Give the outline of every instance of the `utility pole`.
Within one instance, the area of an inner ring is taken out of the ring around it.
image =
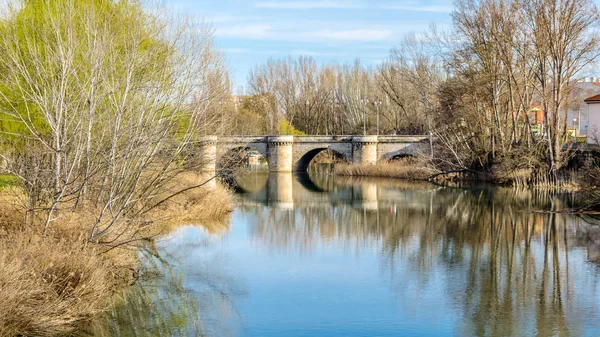
[[[576,136],[578,136],[580,132],[581,126],[580,128],[581,122],[581,106],[578,110],[578,120],[577,118],[578,124],[576,134]]]
[[[221,135],[224,135],[224,120],[225,106],[224,106],[226,102],[222,100],[219,100],[219,104],[220,120],[220,126],[221,132],[220,130]]]
[[[377,135],[381,134],[380,133],[379,120],[381,119],[379,118],[380,112],[380,107],[382,103],[382,101],[381,100],[377,100],[372,103],[376,106],[377,116],[377,122],[376,120],[377,126]]]
[[[366,124],[366,106],[369,101],[368,99],[364,98],[360,100],[363,105],[363,135],[367,135]]]
[[[336,125],[335,108],[335,103],[334,99],[332,99],[331,110],[331,117],[332,115],[331,122],[331,133],[334,134],[335,127]],[[329,134],[329,132],[326,133]]]

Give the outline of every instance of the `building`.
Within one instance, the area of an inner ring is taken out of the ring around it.
[[[588,98],[583,101],[586,103],[586,109],[587,119],[586,123],[587,129],[587,144],[600,144],[600,94],[593,96]]]
[[[587,136],[592,130],[589,123],[588,108],[592,102],[587,101],[598,96],[589,97],[595,94],[600,90],[600,83],[597,78],[592,77],[576,82],[574,87],[567,102],[566,107],[563,113],[566,113],[567,131],[570,137],[577,138],[577,142],[585,142],[586,137],[591,141]],[[544,111],[542,107],[542,103],[538,101],[534,101],[528,115],[532,131],[535,136],[539,136],[543,134],[545,126],[544,115]]]

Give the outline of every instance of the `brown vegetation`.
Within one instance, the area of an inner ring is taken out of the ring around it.
[[[130,250],[114,250],[105,254],[106,247],[85,243],[84,227],[79,223],[68,220],[60,222],[61,226],[56,226],[46,237],[42,237],[42,231],[24,227],[24,215],[19,206],[19,200],[5,191],[1,194],[0,213],[0,314],[0,336],[35,335],[53,335],[69,332],[76,323],[108,308],[115,293],[131,279],[130,267],[135,266],[135,257]]]
[[[227,229],[229,224],[228,215],[233,211],[234,199],[234,195],[231,190],[214,180],[201,187],[189,190],[177,195],[155,209],[152,213],[152,217],[157,220],[157,226],[153,229],[154,233],[158,230],[162,231],[182,225],[193,224],[201,224],[205,229],[211,233],[218,233]],[[208,177],[195,173],[187,172],[180,175],[175,186],[169,189],[168,192],[180,190],[182,186],[195,186],[207,181]]]
[[[108,309],[121,292],[132,280],[138,267],[134,248],[147,238],[157,235],[182,224],[202,224],[210,233],[220,233],[227,229],[228,221],[227,215],[232,210],[233,194],[223,186],[215,184],[216,186],[193,189],[179,195],[162,204],[150,215],[154,216],[141,230],[122,222],[114,229],[119,242],[128,238],[129,245],[113,245],[109,242],[95,243],[87,241],[89,230],[87,226],[95,211],[87,206],[79,206],[76,211],[65,213],[44,236],[42,221],[34,222],[35,226],[24,226],[25,213],[18,189],[4,189],[0,194],[0,313],[0,337],[23,335],[52,335],[68,333],[77,328],[80,322]],[[186,172],[171,189],[178,189],[195,184],[204,177]],[[117,240],[116,235],[110,235],[110,240]]]
[[[413,160],[404,160],[400,161],[393,161],[371,165],[357,164],[344,164],[336,165],[333,172],[337,175],[346,176],[381,177],[406,179],[411,180],[427,180],[429,176],[433,173],[430,169],[418,164]]]
[[[0,271],[0,313],[0,336],[35,335],[53,335],[70,331],[75,323],[104,310],[110,305],[112,297],[120,287],[116,287],[128,280],[121,274],[128,270],[114,264],[121,259],[112,258],[111,255],[103,255],[95,248],[84,248],[81,241],[74,241],[59,238],[43,239],[35,233],[24,232],[3,233],[0,237]]]

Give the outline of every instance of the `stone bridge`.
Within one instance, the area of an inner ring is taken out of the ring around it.
[[[243,149],[254,150],[262,154],[268,163],[270,172],[299,172],[306,171],[312,159],[320,152],[328,149],[336,152],[352,163],[371,164],[398,156],[409,155],[415,155],[428,149],[428,136],[243,136],[225,137],[209,136],[199,140],[199,146],[202,150],[207,163],[206,167],[208,171],[214,171],[220,159],[237,150]]]

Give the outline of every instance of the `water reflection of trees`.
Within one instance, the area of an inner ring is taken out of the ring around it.
[[[570,335],[576,331],[569,331],[568,326],[577,327],[577,324],[567,324],[564,307],[572,303],[573,291],[569,284],[569,269],[567,222],[565,218],[557,219],[556,215],[539,216],[514,212],[514,208],[509,203],[502,205],[492,203],[487,211],[483,211],[476,206],[463,210],[465,215],[448,219],[445,236],[440,243],[439,261],[452,273],[465,276],[456,284],[448,285],[448,292],[455,295],[454,300],[462,305],[467,324],[463,325],[470,335],[515,336],[523,335],[523,329],[542,335]]]
[[[397,266],[408,264],[419,280],[419,287],[427,287],[431,279],[442,274],[447,279],[445,292],[460,309],[464,319],[460,334],[483,336],[519,336],[524,334],[551,335],[582,335],[584,330],[582,326],[585,315],[598,315],[594,306],[587,308],[575,306],[574,296],[587,296],[574,287],[573,277],[582,277],[583,259],[574,260],[568,256],[578,242],[577,234],[583,229],[576,218],[550,214],[535,214],[531,210],[563,209],[572,206],[577,199],[572,195],[556,195],[540,192],[485,188],[465,190],[459,189],[406,188],[404,192],[397,186],[391,188],[406,194],[406,198],[396,195],[399,201],[381,199],[386,187],[380,188],[379,203],[386,205],[384,209],[371,210],[345,205],[332,205],[328,207],[305,207],[297,204],[295,210],[281,210],[269,207],[256,209],[256,222],[252,224],[253,238],[276,250],[296,250],[307,254],[320,244],[341,244],[354,248],[358,253],[364,247],[379,246],[382,264],[393,276]],[[415,298],[404,302],[419,305],[418,296],[410,292],[403,277],[392,277],[396,291],[406,298]],[[595,275],[591,287],[597,289]]]
[[[218,255],[203,259],[193,266],[186,266],[179,264],[183,259],[182,252],[197,249],[207,249],[209,244],[206,239],[195,242],[185,243],[186,249],[179,247],[162,247],[158,249],[147,250],[142,258],[143,266],[141,276],[125,295],[124,300],[106,315],[105,319],[98,321],[91,329],[89,334],[97,337],[112,336],[236,336],[239,328],[241,319],[236,309],[235,301],[238,296],[243,295],[243,287],[239,285],[236,277],[221,269],[223,262]]]

